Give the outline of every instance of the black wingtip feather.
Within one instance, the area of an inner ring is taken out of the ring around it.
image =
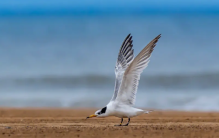
[[[157,41],[158,43],[159,38],[161,38],[161,34],[160,34],[156,37],[155,38],[153,44],[150,50],[150,53],[152,53],[154,49],[154,46],[155,48]]]
[[[121,49],[125,49],[124,48],[129,41],[132,40],[132,37],[130,33],[124,40],[121,46],[120,51],[120,52],[124,50]]]

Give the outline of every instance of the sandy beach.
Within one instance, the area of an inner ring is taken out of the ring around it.
[[[138,117],[132,118],[129,127],[122,126],[124,127],[113,126],[120,123],[120,119],[115,117],[101,118],[94,118],[86,120],[85,117],[91,114],[97,109],[89,110],[91,109],[24,109],[0,108],[0,137],[5,137],[32,138],[30,137],[39,138],[70,138],[74,137],[91,138],[105,138],[109,137],[117,138],[124,137],[128,138],[137,137],[144,138],[148,137],[153,138],[159,138],[163,137],[168,138],[180,138],[201,137],[199,138],[208,137],[219,137],[219,113],[210,112],[206,113],[202,112],[189,112],[167,111],[156,111],[149,114],[142,115]],[[124,123],[126,123],[127,119],[124,119]]]

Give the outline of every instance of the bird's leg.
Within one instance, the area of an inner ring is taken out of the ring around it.
[[[117,126],[122,126],[123,118],[121,118],[121,123],[118,125],[114,125]]]
[[[124,126],[128,126],[130,121],[130,118],[128,118],[128,120],[127,124],[123,125]]]

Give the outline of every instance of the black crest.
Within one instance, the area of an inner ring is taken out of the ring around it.
[[[101,109],[100,113],[102,114],[106,112],[107,107],[105,107]]]

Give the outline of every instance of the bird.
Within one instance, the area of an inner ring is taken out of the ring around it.
[[[86,119],[96,117],[104,117],[113,116],[121,118],[121,121],[119,125],[114,125],[117,126],[128,126],[130,122],[130,118],[143,114],[148,114],[153,111],[150,110],[148,111],[140,109],[133,107],[135,103],[138,86],[140,78],[140,76],[143,71],[148,65],[152,53],[156,44],[161,36],[161,34],[160,34],[154,38],[151,42],[146,45],[138,55],[134,58],[134,55],[133,42],[131,34],[128,34],[128,35],[124,40],[120,48],[115,68],[115,78],[116,76],[115,83],[114,92],[113,96],[108,104],[103,108],[98,110],[93,114],[87,117]],[[123,118],[128,118],[128,122],[124,125],[122,125],[123,121]]]

